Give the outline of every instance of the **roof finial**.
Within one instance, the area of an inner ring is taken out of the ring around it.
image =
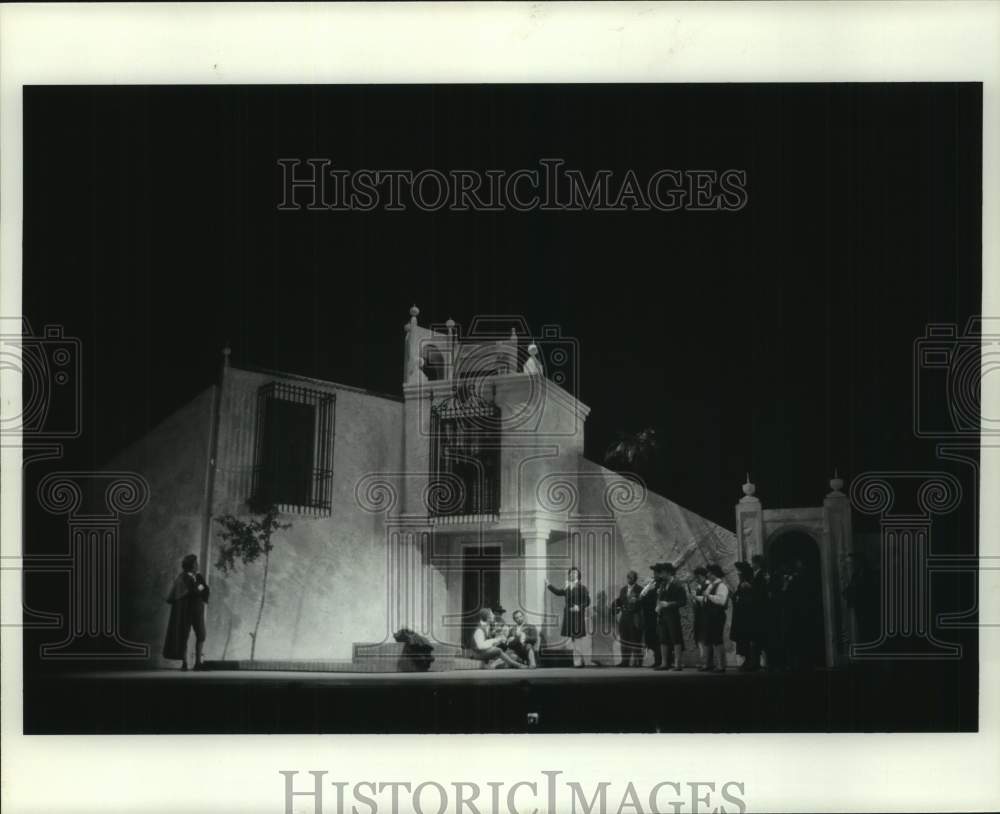
[[[414,303],[409,310],[410,317],[416,318],[420,314],[420,310]]]
[[[750,481],[750,472],[746,472],[746,481],[741,487],[746,499],[753,497],[756,489],[755,484]]]
[[[829,483],[831,490],[832,490],[831,494],[839,495],[842,494],[842,489],[844,485],[844,480],[839,476],[837,467],[835,467],[834,474]]]
[[[230,365],[231,348],[228,339],[222,351],[223,359],[223,366],[228,368]]]

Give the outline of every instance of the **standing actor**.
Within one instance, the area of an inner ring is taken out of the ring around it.
[[[657,593],[659,585],[655,576],[640,591],[639,601],[641,612],[644,646],[653,652],[653,670],[657,669],[663,663],[658,630],[656,606],[657,602]],[[650,566],[655,570],[656,566]]]
[[[167,631],[163,651],[163,658],[182,661],[181,669],[186,671],[188,667],[187,656],[187,647],[190,630],[194,628],[196,643],[194,670],[205,670],[202,660],[203,648],[206,637],[205,616],[205,606],[209,598],[209,587],[198,570],[198,561],[196,555],[190,554],[183,558],[181,565],[182,571],[176,578],[166,601],[171,607]]]
[[[728,588],[723,580],[724,572],[720,566],[713,563],[706,568],[709,580],[708,585],[703,595],[700,599],[705,608],[706,642],[711,648],[714,664],[713,672],[724,673],[726,668],[726,661],[723,637],[726,619],[726,610],[729,598]]]
[[[591,600],[588,589],[582,584],[580,570],[572,566],[567,573],[568,579],[562,588],[556,588],[545,578],[546,588],[557,596],[564,596],[566,600],[560,632],[562,636],[571,639],[574,667],[581,668],[593,663],[591,656],[591,644],[587,626],[587,615]]]
[[[614,604],[615,611],[618,615],[618,627],[621,656],[619,667],[641,666],[643,655],[642,632],[642,610],[639,599],[641,592],[636,571],[630,570],[627,574],[627,584],[621,588],[619,595]]]
[[[706,631],[706,611],[703,597],[708,585],[707,572],[704,567],[700,566],[693,570],[694,577],[691,592],[694,615],[693,626],[694,637],[699,651],[699,671],[704,672],[711,669],[712,660],[711,655],[711,646],[707,644]]]
[[[687,594],[683,587],[676,579],[676,570],[672,563],[657,563],[654,567],[654,572],[659,583],[656,606],[658,623],[658,631],[661,653],[661,670],[667,670],[672,657],[673,671],[682,671],[681,655],[684,648],[681,622],[679,609],[686,604]]]

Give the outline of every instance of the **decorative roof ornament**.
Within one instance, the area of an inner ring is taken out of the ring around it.
[[[843,478],[839,477],[838,470],[835,466],[833,477],[830,479],[829,483],[831,490],[831,495],[843,495],[843,490],[844,482]]]
[[[542,375],[542,367],[537,358],[538,352],[538,348],[536,344],[532,342],[527,349],[529,356],[523,366],[523,373],[530,375]]]
[[[745,482],[742,486],[742,490],[746,498],[752,498],[755,494],[756,488],[755,484],[751,482],[749,472],[747,472]]]

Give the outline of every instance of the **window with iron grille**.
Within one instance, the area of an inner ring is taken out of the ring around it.
[[[433,406],[431,427],[433,476],[428,509],[431,517],[450,518],[495,516],[500,513],[500,411],[496,405],[479,397],[470,386],[457,387],[453,396]]]
[[[331,513],[333,436],[335,395],[284,383],[269,383],[258,390],[256,447],[252,502],[261,507],[274,505],[281,511],[322,515]]]

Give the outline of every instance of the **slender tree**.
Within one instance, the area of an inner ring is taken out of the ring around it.
[[[633,473],[637,475],[648,477],[656,460],[657,452],[656,430],[651,427],[646,427],[637,433],[629,434],[620,431],[618,440],[609,445],[605,453],[604,462],[607,467],[623,474]]]
[[[215,519],[222,529],[218,534],[223,541],[215,567],[225,576],[236,570],[238,562],[247,565],[256,561],[263,555],[264,566],[260,600],[254,630],[249,634],[252,640],[250,659],[254,661],[259,629],[266,601],[270,554],[274,547],[272,539],[276,531],[289,529],[292,524],[278,522],[278,510],[273,505],[262,508],[246,521],[229,513]]]

